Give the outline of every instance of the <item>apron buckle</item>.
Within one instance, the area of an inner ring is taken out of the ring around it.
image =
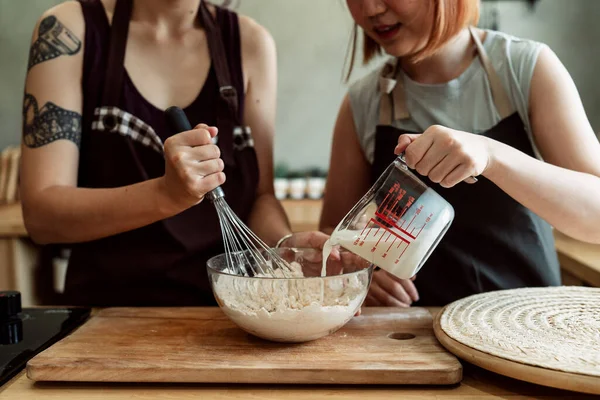
[[[228,86],[223,86],[219,88],[220,93],[222,98],[226,100],[230,98],[234,98],[237,96],[237,92],[235,88],[230,85],[226,85]]]

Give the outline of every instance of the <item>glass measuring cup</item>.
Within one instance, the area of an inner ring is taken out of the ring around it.
[[[415,176],[399,156],[392,162],[369,190],[348,213],[332,233],[330,240],[331,245],[339,245],[377,266],[400,278],[408,279],[415,275],[428,258],[448,229],[454,217],[454,209],[449,203]]]

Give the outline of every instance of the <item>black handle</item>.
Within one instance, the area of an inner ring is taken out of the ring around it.
[[[165,112],[169,126],[175,133],[179,133],[185,131],[191,130],[192,127],[184,111],[180,108],[175,106],[170,106]]]

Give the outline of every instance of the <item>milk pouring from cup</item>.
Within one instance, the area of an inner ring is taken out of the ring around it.
[[[415,275],[435,248],[449,227],[454,217],[454,208],[432,189],[427,186],[411,172],[401,158],[397,158],[384,172],[370,189],[336,227],[324,249],[325,254],[333,246],[338,245],[396,276],[400,278],[409,278]]]

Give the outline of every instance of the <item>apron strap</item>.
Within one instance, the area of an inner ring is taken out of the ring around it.
[[[407,109],[403,84],[401,79],[397,79],[400,71],[400,60],[391,60],[386,63],[380,75],[379,82],[379,90],[381,94],[379,112],[379,125],[390,125],[396,120],[409,118],[410,114]],[[469,30],[477,49],[478,55],[486,73],[492,93],[494,104],[501,118],[504,119],[514,113],[514,108],[499,76],[493,66],[474,28],[470,25]]]
[[[240,127],[238,101],[238,95],[236,90],[232,83],[227,57],[224,50],[225,46],[222,39],[221,31],[218,24],[213,18],[209,10],[205,0],[201,0],[200,9],[198,14],[199,22],[205,30],[211,59],[214,66],[219,87],[220,98],[217,104],[217,126],[224,134],[219,136],[219,143],[223,151],[221,157],[226,165],[235,166],[235,161],[233,155],[233,141],[234,131]]]
[[[513,105],[496,70],[494,68],[484,48],[479,36],[475,31],[474,27],[470,25],[469,30],[476,45],[480,60],[486,72],[488,80],[490,84],[492,95],[496,108],[500,115],[501,119],[505,119],[514,113]]]
[[[122,88],[124,73],[124,60],[130,20],[132,12],[133,4],[133,0],[117,0],[112,20],[110,31],[109,47],[107,65],[107,69],[101,105],[106,106],[108,105],[118,107]]]
[[[105,77],[104,86],[101,105],[119,107],[120,103],[120,99],[123,89],[123,80],[125,72],[124,61],[130,21],[133,7],[133,0],[117,0],[110,28],[110,35],[108,47],[107,71]],[[132,155],[132,157],[144,180],[148,180],[149,176],[145,168],[138,155],[132,140],[126,138],[127,145]]]
[[[410,117],[406,105],[403,83],[396,79],[400,69],[400,63],[398,59],[394,61],[388,61],[384,67],[381,75],[379,79],[379,87],[381,94],[380,112],[379,119],[379,124],[384,125],[391,125],[394,120],[401,119],[406,119]]]

